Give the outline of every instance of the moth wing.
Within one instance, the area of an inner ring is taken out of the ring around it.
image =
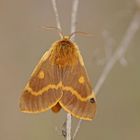
[[[45,54],[41,59],[39,63],[36,67],[32,74],[30,79],[26,86],[20,99],[20,109],[22,112],[33,113],[42,112],[54,107],[56,105],[60,99],[62,95],[62,92],[60,88],[62,83],[59,81],[61,76],[60,74],[61,74],[58,66],[51,64],[50,60],[49,62],[50,51],[46,53]],[[60,106],[59,109],[60,111]],[[56,110],[55,112],[57,112]]]
[[[63,81],[62,79],[63,85],[62,89],[63,91],[63,95],[59,102],[60,104],[64,109],[65,110],[74,116],[80,119],[87,120],[91,120],[94,118],[96,111],[96,106],[94,92],[93,94],[92,88],[87,75],[86,70],[84,66],[83,60],[81,54],[80,56],[80,52],[78,52],[78,59],[79,59],[77,64],[73,66],[74,67],[69,66],[64,69],[63,76]]]

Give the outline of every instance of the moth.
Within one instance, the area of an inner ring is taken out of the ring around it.
[[[32,74],[30,79],[25,87],[23,92],[20,98],[20,111],[27,113],[37,113],[44,112],[50,109],[54,112],[59,112],[62,108],[73,116],[79,119],[86,120],[91,120],[95,117],[96,111],[96,101],[95,96],[90,83],[83,60],[78,47],[71,39],[75,32],[68,36],[64,36],[59,30],[59,34],[61,35],[61,39],[53,43],[51,47],[43,56],[35,68]]]

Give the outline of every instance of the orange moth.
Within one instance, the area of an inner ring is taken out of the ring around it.
[[[64,36],[59,30],[60,36],[61,34],[61,39],[53,43],[51,47],[43,56],[34,70],[32,74],[30,79],[25,87],[20,99],[20,111],[27,113],[37,113],[44,112],[50,109],[54,112],[59,112],[61,108],[62,108],[73,116],[79,119],[87,120],[91,120],[94,118],[96,111],[96,103],[95,96],[92,89],[84,64],[82,57],[79,50],[77,46],[71,39],[74,34],[80,32],[75,32],[68,36]]]

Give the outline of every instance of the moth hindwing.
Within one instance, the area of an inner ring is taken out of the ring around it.
[[[92,91],[91,85],[89,81],[82,57],[76,44],[69,40],[68,38],[64,37],[64,38],[60,40],[55,42],[50,49],[42,58],[39,63],[36,67],[31,76],[31,77],[24,90],[20,100],[20,107],[21,111],[25,112],[34,113],[46,111],[51,108],[53,112],[57,112],[62,108],[66,111],[72,114],[74,117],[85,120],[91,120],[94,118],[96,111],[96,106],[94,93]]]

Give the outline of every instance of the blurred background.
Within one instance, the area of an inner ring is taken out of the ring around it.
[[[24,114],[19,111],[19,98],[26,83],[27,82],[32,71],[42,55],[49,49],[52,43],[60,38],[55,31],[45,31],[40,27],[44,25],[51,26],[56,26],[56,22],[51,0],[0,0],[0,140],[61,140],[65,139],[61,135],[61,127],[66,118],[66,113],[62,109],[60,113],[55,114],[50,111],[36,115],[32,114]],[[138,30],[130,43],[126,53],[121,60],[117,62],[109,74],[97,96],[97,114],[95,120],[89,122],[83,121],[77,137],[77,140],[93,139],[94,140],[140,140],[140,56],[140,30]],[[95,86],[106,64],[109,60],[111,55],[116,51],[126,34],[126,32],[135,15],[140,9],[140,3],[133,0],[80,0],[77,19],[77,30],[92,33],[93,37],[76,36],[76,41],[81,51],[93,88]],[[57,0],[57,5],[63,31],[67,36],[70,32],[71,14],[72,4],[72,0]],[[77,119],[73,119],[72,126],[73,124],[72,132],[77,124]]]

